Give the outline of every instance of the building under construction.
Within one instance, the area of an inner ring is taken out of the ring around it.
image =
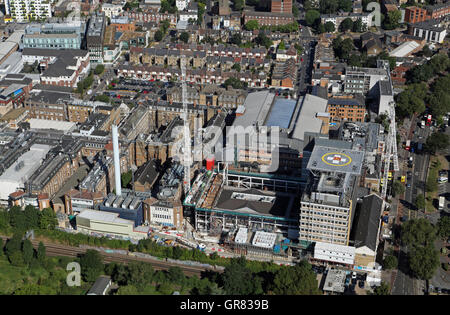
[[[217,238],[224,232],[236,232],[240,227],[247,228],[250,232],[262,231],[281,234],[285,237],[298,235],[298,215],[297,211],[302,183],[297,179],[282,178],[268,174],[230,171],[226,168],[222,171],[214,170],[208,171],[202,170],[193,183],[190,191],[184,202],[184,206],[195,208],[195,226],[196,230]]]

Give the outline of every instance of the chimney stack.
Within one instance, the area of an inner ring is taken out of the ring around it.
[[[115,180],[115,188],[116,194],[117,196],[121,196],[121,181],[120,160],[120,155],[118,137],[118,129],[117,125],[112,125],[112,129],[113,151],[114,160]]]

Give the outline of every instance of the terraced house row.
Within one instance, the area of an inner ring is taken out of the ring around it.
[[[178,63],[182,55],[185,55],[193,65],[195,67],[202,67],[206,62],[207,57],[217,56],[221,57],[244,58],[264,59],[268,50],[261,48],[251,48],[229,47],[222,45],[218,45],[212,46],[208,44],[206,45],[174,45],[167,48],[163,47],[143,48],[130,48],[130,61],[136,64],[140,63],[162,65],[166,63],[169,65],[174,65]]]
[[[264,72],[256,73],[252,73],[251,71],[237,72],[230,72],[218,70],[214,71],[208,71],[205,69],[188,69],[186,72],[186,81],[190,83],[209,84],[223,84],[228,78],[235,78],[248,84],[248,87],[261,88],[266,87],[267,81],[267,77]],[[159,80],[164,82],[175,81],[181,76],[181,72],[178,68],[159,66],[127,65],[121,65],[117,68],[119,77],[124,77],[149,80]]]

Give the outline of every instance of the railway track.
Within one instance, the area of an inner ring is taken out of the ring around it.
[[[135,261],[145,262],[151,264],[154,270],[167,270],[171,267],[180,267],[186,276],[196,276],[200,277],[201,273],[208,270],[215,271],[213,268],[207,268],[196,266],[190,266],[164,261],[157,260],[141,257],[117,254],[111,254],[103,252],[99,250],[99,251],[104,263],[109,263],[114,262],[126,264]],[[46,248],[46,256],[54,256],[77,257],[85,253],[87,249],[53,243],[43,242]],[[40,241],[35,240],[31,240],[33,247],[37,250]],[[8,240],[8,237],[0,236],[4,241]],[[217,270],[217,272],[221,272],[221,270]]]

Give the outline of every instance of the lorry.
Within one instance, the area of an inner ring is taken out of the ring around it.
[[[409,140],[406,141],[405,150],[410,151],[411,147],[411,141]]]
[[[445,198],[444,196],[440,196],[439,199],[439,210],[443,210],[444,208]]]

